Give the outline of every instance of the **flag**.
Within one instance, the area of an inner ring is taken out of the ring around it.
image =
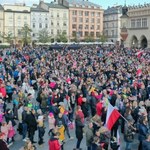
[[[108,105],[106,119],[106,125],[109,130],[111,130],[113,126],[116,122],[120,116],[120,114],[117,109],[116,109],[109,103]]]
[[[138,51],[136,54],[139,59],[142,55],[144,51]]]
[[[138,69],[136,73],[138,75],[136,76],[141,76],[142,74],[142,70],[140,69]]]
[[[121,145],[120,141],[120,137],[119,130],[117,130],[117,145],[119,146],[118,150],[120,150],[120,145]]]

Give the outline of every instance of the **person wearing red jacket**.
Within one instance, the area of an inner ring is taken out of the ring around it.
[[[99,117],[100,116],[102,115],[102,111],[103,105],[101,101],[99,101],[96,105],[96,113]]]
[[[55,131],[55,129],[53,129],[51,137],[49,141],[49,150],[61,150],[61,146],[58,140],[59,138],[58,132]]]

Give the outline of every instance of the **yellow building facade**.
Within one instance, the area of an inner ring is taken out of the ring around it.
[[[11,33],[13,37],[12,44],[16,44],[21,43],[21,32],[22,26],[23,28],[26,23],[30,28],[30,7],[22,5],[3,5],[4,11],[4,33],[7,35]]]
[[[4,11],[2,6],[0,4],[0,35],[2,34],[3,34],[4,30],[3,32],[4,28]],[[3,38],[0,36],[0,42],[1,44],[3,42]]]

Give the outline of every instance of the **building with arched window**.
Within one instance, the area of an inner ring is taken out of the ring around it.
[[[128,7],[128,17],[127,22],[128,36],[125,42],[125,46],[130,47],[134,47],[143,48],[150,47],[150,4],[145,4],[143,5],[133,6]]]

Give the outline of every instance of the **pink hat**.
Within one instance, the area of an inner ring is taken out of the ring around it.
[[[53,113],[50,112],[49,115],[50,117],[54,117]]]

